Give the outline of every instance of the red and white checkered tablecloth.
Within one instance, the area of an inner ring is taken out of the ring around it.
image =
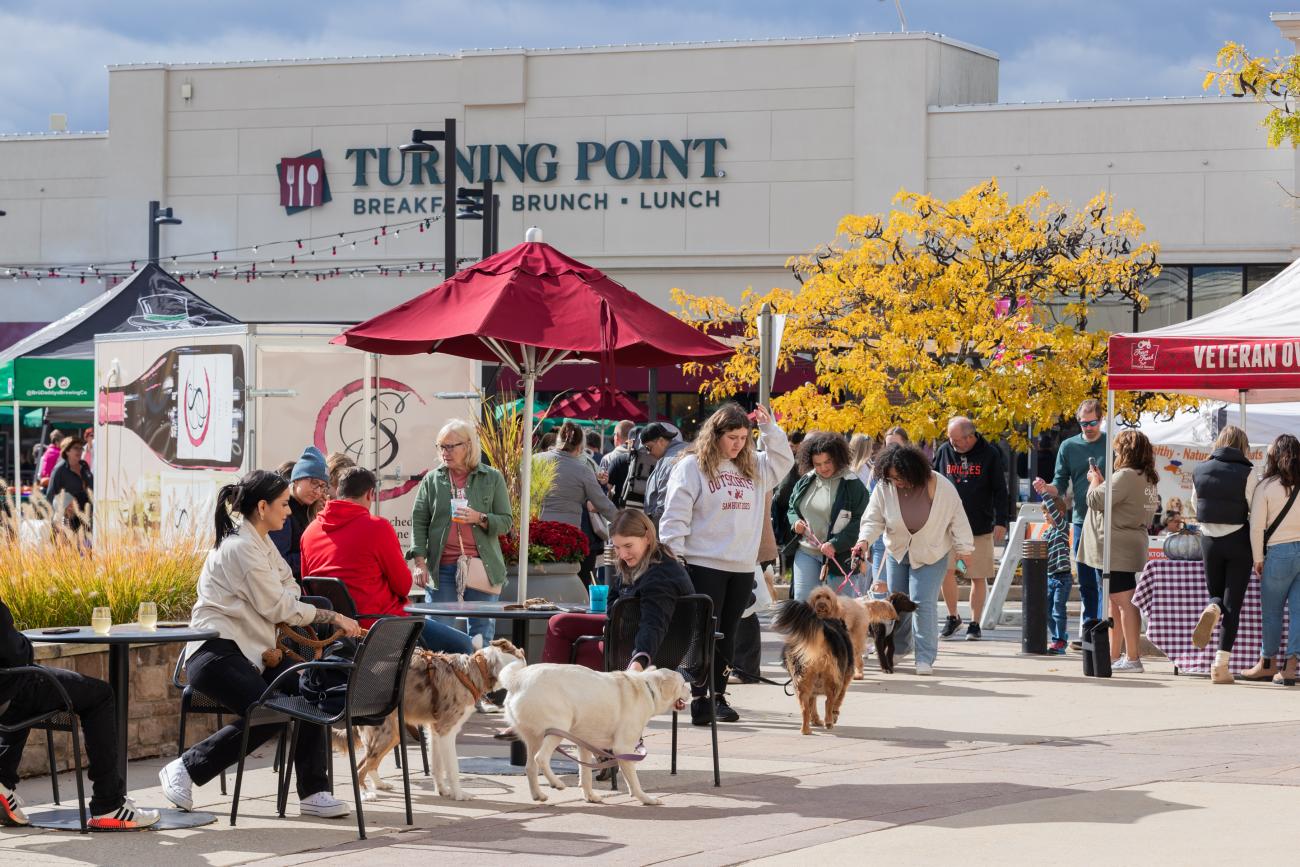
[[[1192,643],[1192,635],[1201,613],[1209,603],[1203,561],[1152,560],[1148,562],[1139,579],[1133,601],[1146,618],[1148,639],[1170,659],[1179,673],[1208,673],[1212,665],[1221,626],[1216,627],[1212,640],[1204,649],[1197,650]],[[1230,666],[1235,675],[1258,662],[1262,638],[1262,627],[1259,576],[1253,574],[1246,595]],[[1285,641],[1287,619],[1285,612],[1282,634]]]

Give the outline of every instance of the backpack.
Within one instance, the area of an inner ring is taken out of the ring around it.
[[[310,667],[299,674],[300,694],[327,715],[337,715],[343,711],[346,699],[348,681],[351,671],[347,669]],[[322,661],[353,663],[357,650],[357,640],[352,638],[339,638],[325,652]]]

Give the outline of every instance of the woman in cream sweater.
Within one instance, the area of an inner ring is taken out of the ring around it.
[[[1253,495],[1250,513],[1250,538],[1256,569],[1261,575],[1261,601],[1263,633],[1260,662],[1241,674],[1247,680],[1268,680],[1287,686],[1295,685],[1297,675],[1297,658],[1300,654],[1300,503],[1290,502],[1300,484],[1300,442],[1293,435],[1283,434],[1276,439],[1268,450],[1264,474]],[[1287,607],[1291,613],[1286,646],[1285,667],[1279,670],[1274,658],[1281,641],[1283,611]]]
[[[1102,570],[1104,563],[1104,540],[1107,524],[1105,512],[1107,484],[1112,487],[1112,516],[1108,526],[1112,535],[1109,580],[1109,615],[1120,628],[1120,636],[1110,645],[1114,671],[1143,672],[1140,656],[1141,615],[1132,600],[1136,586],[1136,577],[1146,566],[1149,544],[1148,527],[1160,504],[1156,486],[1158,481],[1151,444],[1145,435],[1135,430],[1125,430],[1113,438],[1114,476],[1107,483],[1099,468],[1093,465],[1088,472],[1089,487],[1086,497],[1088,508],[1080,557],[1086,565]]]
[[[357,638],[364,633],[355,621],[336,612],[301,601],[298,584],[268,534],[281,528],[290,514],[288,482],[280,475],[258,470],[219,490],[215,513],[215,542],[202,567],[190,624],[196,629],[215,629],[220,637],[188,645],[186,669],[190,685],[240,715],[292,661],[287,659],[276,668],[264,668],[261,654],[276,645],[276,623],[295,625],[330,624]],[[192,785],[205,783],[238,761],[245,722],[242,717],[195,745],[159,772],[165,796],[179,809],[189,811],[193,807]],[[318,726],[302,726],[293,755],[301,815],[334,818],[348,815],[349,806],[331,795],[326,766],[329,754],[324,731]],[[281,730],[278,724],[251,728],[248,743],[251,752]],[[277,687],[289,695],[298,693],[298,677],[290,676]],[[243,517],[236,526],[231,512],[237,512]]]
[[[917,605],[915,635],[916,674],[932,675],[938,644],[937,599],[951,551],[956,550],[959,570],[964,570],[964,558],[974,551],[974,539],[956,487],[941,474],[934,472],[924,453],[912,445],[888,446],[875,460],[873,473],[877,483],[861,523],[855,552],[868,559],[871,546],[883,533],[889,591],[906,593]],[[897,652],[904,655],[913,643],[912,614],[902,615],[894,633]]]

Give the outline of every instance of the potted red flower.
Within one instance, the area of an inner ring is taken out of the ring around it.
[[[589,552],[589,542],[581,529],[562,522],[532,520],[529,524],[529,550],[527,556],[529,582],[528,587],[529,597],[544,597],[554,602],[581,602],[586,600],[586,590],[578,576],[580,565]],[[513,532],[500,538],[502,551],[507,564],[507,583],[501,598],[514,598],[519,552],[519,540],[517,534]]]

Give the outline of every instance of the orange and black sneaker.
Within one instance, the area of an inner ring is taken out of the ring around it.
[[[15,791],[4,785],[0,785],[0,824],[15,827],[29,826],[30,822],[28,818],[22,810],[21,803]]]
[[[159,811],[140,808],[136,807],[131,798],[126,798],[122,806],[110,812],[93,816],[88,823],[89,828],[95,830],[130,830],[148,827],[158,822],[160,817]]]

